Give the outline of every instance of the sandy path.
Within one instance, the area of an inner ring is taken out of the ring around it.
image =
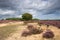
[[[24,24],[24,22],[10,22],[8,23],[4,23],[0,24],[0,27],[3,27],[9,25],[13,25]]]
[[[0,27],[3,27],[7,25],[8,24],[0,24]]]

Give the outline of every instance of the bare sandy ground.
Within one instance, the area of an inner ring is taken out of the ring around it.
[[[0,27],[6,26],[8,24],[0,24]]]
[[[20,24],[24,24],[24,22],[11,22],[7,23],[4,23],[0,24],[0,27],[3,27],[9,25],[13,25],[14,24],[15,25]]]
[[[44,32],[40,34],[32,35],[31,36],[23,37],[21,36],[23,30],[26,30],[27,25],[34,25],[35,27],[39,27],[39,25],[37,23],[30,23],[26,25],[19,26],[17,27],[17,31],[15,33],[10,34],[11,36],[8,37],[8,38],[6,38],[5,40],[47,40],[47,39],[45,39],[42,37],[43,34],[46,30],[47,29],[46,25],[42,25],[41,27],[44,30]],[[56,27],[52,26],[49,27],[49,29],[51,29],[54,32],[55,36],[54,39],[52,39],[53,40],[55,39],[55,40],[60,40],[60,29],[56,28]],[[23,22],[9,23],[8,24],[25,24]],[[4,26],[6,26],[5,24]],[[3,25],[3,24],[2,24]],[[50,39],[51,40],[51,39]]]

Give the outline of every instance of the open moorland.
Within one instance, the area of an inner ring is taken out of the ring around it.
[[[32,21],[11,21],[11,20],[0,20],[0,40],[60,40],[60,21],[59,20],[41,20],[41,21],[34,21],[33,23]],[[51,30],[53,33],[54,34],[54,37],[53,38],[47,38],[47,39],[43,37],[43,35],[47,30]],[[35,27],[33,29],[36,28],[33,32],[31,27],[31,29],[29,28],[29,30],[28,30],[28,26],[30,25],[31,26],[31,25],[34,25],[32,27]],[[38,31],[36,31],[38,29]],[[40,32],[39,30],[41,30]],[[24,31],[26,31],[24,32]],[[24,34],[25,33],[25,34]]]

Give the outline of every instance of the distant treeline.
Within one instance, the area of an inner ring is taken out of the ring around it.
[[[24,19],[20,18],[6,18],[6,20],[21,20],[22,21]]]
[[[4,20],[17,20],[24,21],[24,19],[20,18],[7,18]],[[36,18],[33,18],[35,19],[31,19],[34,20],[40,20]]]

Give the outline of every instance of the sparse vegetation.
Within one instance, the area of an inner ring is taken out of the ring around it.
[[[41,26],[43,24],[40,22],[38,22],[38,25]]]
[[[24,32],[23,30],[22,36],[26,37],[26,36],[35,34],[39,34],[43,32],[42,28],[41,30],[36,28],[35,29],[33,25],[28,25],[27,29],[30,31],[25,30]]]
[[[29,29],[31,33],[34,34],[39,34],[44,31],[40,29],[38,29],[32,25],[30,25],[26,28],[28,28],[28,31]]]

